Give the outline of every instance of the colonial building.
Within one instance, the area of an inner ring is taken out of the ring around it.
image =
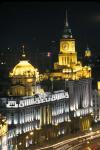
[[[61,83],[64,82],[63,87],[66,85],[69,92],[70,105],[70,109],[71,119],[75,121],[76,119],[81,117],[81,124],[80,122],[80,118],[77,122],[77,128],[80,128],[80,126],[82,130],[88,130],[91,125],[91,117],[89,117],[93,111],[92,106],[93,106],[92,97],[92,90],[91,67],[89,66],[82,66],[82,64],[77,58],[77,53],[75,49],[75,40],[72,35],[71,29],[69,27],[67,16],[67,11],[66,14],[66,20],[64,28],[64,31],[60,40],[60,50],[58,56],[58,62],[54,63],[54,70],[52,73],[48,74],[47,73],[48,79],[50,79],[52,83],[56,80],[56,81],[60,81],[59,87]]]
[[[63,134],[67,134],[70,132],[84,131],[89,130],[90,126],[91,126],[93,109],[91,83],[92,82],[91,77],[91,69],[88,65],[83,67],[81,62],[77,60],[77,53],[75,49],[75,40],[72,35],[71,30],[68,24],[67,15],[66,17],[66,21],[63,34],[60,40],[60,49],[58,57],[58,62],[54,63],[54,71],[50,73],[45,73],[40,76],[38,70],[30,64],[26,58],[24,51],[23,52],[22,59],[14,68],[10,74],[10,76],[12,83],[11,87],[8,92],[8,97],[4,97],[0,98],[0,108],[1,112],[7,116],[9,127],[9,133],[8,135],[9,139],[13,137],[26,132],[31,131],[35,132],[36,130],[41,131],[41,135],[38,138],[38,142],[43,136],[46,140]]]
[[[33,67],[28,61],[26,58],[25,52],[23,50],[22,59],[20,61],[14,68],[10,73],[10,77],[12,81],[12,84],[8,94],[10,95],[8,96],[30,96],[34,95],[34,91],[35,93],[34,88],[35,84],[39,81],[39,74],[38,69]]]
[[[54,72],[50,74],[50,78],[51,77],[59,79],[60,77],[60,79],[77,80],[84,78],[88,78],[87,79],[91,78],[91,68],[88,66],[82,66],[82,62],[78,61],[77,57],[77,53],[75,47],[75,39],[72,35],[71,29],[70,29],[68,24],[67,13],[66,16],[66,20],[63,33],[61,38],[60,41],[60,49],[58,57],[58,62],[54,63]]]
[[[0,111],[4,114],[6,115],[8,122],[9,130],[8,135],[8,139],[12,139],[12,138],[17,136],[17,135],[26,133],[35,129],[38,130],[42,129],[46,126],[51,126],[50,128],[56,127],[57,125],[62,123],[66,121],[66,122],[70,122],[69,109],[69,96],[68,92],[63,90],[53,91],[53,93],[49,91],[45,92],[41,87],[41,85],[39,81],[39,74],[38,70],[31,65],[26,59],[24,52],[20,61],[14,68],[10,73],[11,83],[11,87],[8,92],[9,95],[6,97],[1,97],[0,100]],[[66,128],[62,127],[58,129],[59,135],[68,132],[70,132],[70,129],[68,125]],[[55,135],[51,135],[50,137],[54,136]],[[9,143],[10,145],[13,143]],[[64,128],[63,129],[63,130],[60,129]],[[53,134],[53,133],[54,132],[50,133]]]

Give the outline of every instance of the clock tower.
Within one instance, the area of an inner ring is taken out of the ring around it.
[[[90,78],[91,76],[91,68],[88,66],[84,66],[83,68],[82,63],[82,62],[77,59],[77,52],[75,48],[75,38],[73,38],[71,30],[68,23],[67,14],[67,10],[66,12],[66,19],[63,32],[60,40],[60,48],[58,56],[58,61],[54,63],[54,68],[55,72],[50,75],[52,78],[52,76],[58,79],[58,80],[61,79],[69,79],[76,80],[82,78]]]
[[[58,60],[59,58],[59,65],[66,65],[71,66],[72,64],[76,64],[77,62],[77,53],[75,51],[75,40],[72,35],[71,29],[69,27],[67,16],[67,10],[66,12],[66,19],[64,29],[62,36],[60,40],[60,52],[58,58],[59,56]]]

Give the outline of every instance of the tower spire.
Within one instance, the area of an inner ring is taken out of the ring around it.
[[[22,45],[22,58],[25,58],[26,56],[24,48],[24,45]]]
[[[72,33],[70,28],[69,27],[67,14],[67,10],[66,8],[66,13],[64,14],[66,14],[65,18],[66,16],[65,21],[64,30],[63,31],[62,38],[72,38]]]
[[[65,12],[66,17],[65,20],[66,18],[65,22],[65,26],[68,27],[68,19],[67,12],[67,8],[66,10],[66,14]]]

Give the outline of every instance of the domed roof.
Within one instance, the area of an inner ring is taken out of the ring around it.
[[[10,74],[11,78],[13,76],[26,76],[27,77],[37,75],[35,74],[39,71],[31,65],[27,60],[21,60],[14,68]]]

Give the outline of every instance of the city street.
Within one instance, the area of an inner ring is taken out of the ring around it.
[[[33,149],[36,150],[50,150],[48,149],[53,150],[99,150],[100,146],[100,130],[95,130],[97,131],[90,131],[90,132],[85,134],[81,136],[79,136],[65,140],[59,142],[55,144],[46,146],[41,148]],[[29,150],[31,150],[30,148]]]

